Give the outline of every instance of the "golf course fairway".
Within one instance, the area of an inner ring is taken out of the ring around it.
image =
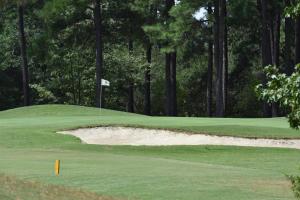
[[[286,118],[260,119],[237,119],[152,117],[94,108],[65,105],[45,105],[9,110],[0,112],[0,174],[17,178],[26,181],[36,181],[43,184],[48,184],[83,190],[118,199],[135,199],[150,200],[154,199],[169,200],[177,199],[234,200],[274,200],[295,199],[291,190],[291,185],[285,175],[300,175],[300,151],[295,149],[273,148],[261,148],[218,146],[165,146],[155,147],[137,146],[107,146],[82,144],[78,138],[68,135],[57,134],[58,131],[84,127],[107,126],[123,126],[166,129],[189,132],[196,134],[206,133],[204,134],[252,138],[293,139],[300,139],[300,132],[289,128]],[[54,163],[56,159],[61,160],[61,176],[54,176]],[[0,197],[7,197],[4,191],[0,189]],[[62,196],[55,199],[64,199]],[[35,200],[33,196],[30,200]]]

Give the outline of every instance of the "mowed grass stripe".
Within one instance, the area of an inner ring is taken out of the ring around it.
[[[68,151],[64,152],[46,151],[32,151],[28,152],[19,150],[13,153],[6,151],[10,158],[6,159],[3,155],[2,160],[6,160],[5,164],[1,164],[1,169],[6,169],[6,173],[12,174],[16,174],[21,177],[31,179],[48,182],[49,183],[63,185],[90,190],[101,194],[131,197],[139,197],[143,199],[169,199],[174,198],[185,199],[194,199],[201,195],[206,195],[210,196],[212,192],[217,194],[221,191],[228,193],[228,197],[224,196],[225,199],[231,199],[229,191],[233,191],[237,190],[235,195],[241,198],[248,193],[250,198],[255,197],[258,199],[271,199],[275,197],[283,199],[292,199],[292,195],[289,191],[289,183],[280,170],[259,169],[257,165],[250,168],[238,166],[238,167],[223,164],[201,163],[201,156],[193,161],[185,161],[173,159],[170,156],[168,159],[154,155],[149,156],[121,155],[104,152],[96,152],[92,153],[86,152]],[[62,175],[58,178],[53,175],[53,161],[56,157],[62,160]],[[12,169],[8,166],[19,163],[23,163]],[[210,198],[215,199],[224,197],[220,194]],[[182,193],[180,189],[182,189],[188,193]],[[19,161],[11,159],[12,156]],[[258,188],[257,183],[262,185]],[[206,161],[204,157],[202,161]]]

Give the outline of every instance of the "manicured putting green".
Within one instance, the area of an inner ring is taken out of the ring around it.
[[[37,106],[0,112],[0,173],[12,175],[28,180],[37,180],[44,183],[48,183],[79,188],[105,195],[135,199],[204,199],[211,200],[218,199],[231,200],[249,199],[254,200],[294,199],[286,174],[297,174],[300,166],[300,151],[296,150],[281,149],[198,146],[149,147],[107,146],[101,146],[80,144],[79,140],[73,137],[57,134],[58,130],[87,126],[102,125],[118,125],[135,126],[189,130],[193,132],[250,137],[300,138],[300,133],[289,129],[286,120],[282,118],[272,119],[218,119],[149,117],[106,110],[99,111],[98,109],[73,106],[50,105],[48,106]],[[61,176],[55,178],[54,171],[54,163],[56,159],[61,159]]]

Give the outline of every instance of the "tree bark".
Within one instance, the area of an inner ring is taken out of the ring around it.
[[[96,106],[100,108],[102,106],[100,102],[102,101],[103,97],[100,97],[101,91],[101,79],[103,64],[103,50],[102,31],[102,23],[101,8],[101,4],[100,0],[95,0],[94,11],[94,22],[95,26],[96,42]]]
[[[287,75],[291,75],[293,73],[294,69],[294,63],[292,53],[292,49],[295,38],[294,26],[295,24],[293,19],[291,18],[287,18],[286,16],[285,21],[285,27],[284,31],[285,35],[285,41],[284,56],[285,68],[285,72]],[[289,0],[285,0],[286,7],[290,6],[291,5],[291,1]]]
[[[165,113],[167,116],[171,116],[171,84],[171,74],[170,70],[171,60],[171,53],[166,53],[165,58],[165,85],[166,83],[165,90],[166,100],[165,105],[166,109]]]
[[[299,15],[296,19],[295,34],[295,63],[298,64],[300,63],[300,17]]]
[[[129,80],[128,91],[128,96],[127,111],[129,112],[134,113],[134,82],[133,80]],[[133,39],[132,41],[131,36],[129,36],[129,40],[128,45],[129,54],[132,54],[133,52]]]
[[[81,105],[81,89],[82,91],[81,84],[81,74],[78,70],[77,72],[78,82],[78,100],[77,104],[80,105]]]
[[[147,51],[147,61],[149,65],[146,70],[145,73],[144,89],[145,91],[144,96],[145,94],[144,101],[144,114],[147,115],[151,115],[151,73],[151,67],[150,67],[152,60],[152,45],[150,44],[148,44]]]
[[[152,45],[150,39],[151,38],[148,38],[146,50],[146,54],[148,65],[148,66],[145,71],[144,82],[144,114],[147,115],[151,115],[151,72],[152,54]],[[157,10],[154,5],[151,5],[149,11],[150,13],[150,17],[147,18],[147,23],[148,25],[152,25],[155,21],[157,14]]]
[[[262,63],[263,67],[270,65],[272,65],[272,61],[271,44],[271,36],[270,38],[271,29],[269,17],[267,9],[267,0],[260,0],[261,9],[262,19]],[[263,105],[263,113],[264,117],[271,117],[272,115],[272,113],[270,105],[266,102],[264,102]],[[264,77],[262,81],[263,81],[263,84],[266,84],[266,78]]]
[[[170,115],[173,116],[177,116],[177,91],[176,76],[177,60],[177,56],[176,52],[172,52],[171,55],[170,75],[171,87],[171,111]]]
[[[166,53],[166,63],[165,68],[166,75],[165,73],[166,79],[166,115],[169,116],[177,116],[177,101],[176,80],[176,55],[176,51],[172,51],[174,52]],[[169,12],[171,8],[175,5],[175,1],[173,0],[165,0],[165,11],[164,13],[166,22],[170,17]]]
[[[227,16],[227,11],[226,0],[223,0],[224,17],[225,21],[224,30],[224,58],[223,81],[223,100],[224,112],[224,116],[226,113],[227,108],[228,92],[228,31]]]
[[[279,64],[280,48],[280,32],[281,20],[281,16],[280,9],[278,8],[276,8],[273,23],[273,43],[272,47],[273,51],[273,65],[279,67],[280,63]],[[272,117],[277,117],[278,115],[278,105],[277,103],[273,103],[272,106]]]
[[[216,79],[216,116],[219,117],[224,117],[224,107],[223,86],[223,82],[224,78],[223,77],[224,73],[223,69],[224,65],[224,41],[225,25],[225,21],[224,17],[225,13],[224,6],[224,1],[222,0],[215,0],[215,14],[214,12],[215,18],[215,58],[216,74],[217,72]]]
[[[220,30],[219,23],[219,0],[214,0],[214,38],[214,64],[216,72],[216,93],[216,102],[221,100],[218,98],[220,98],[218,94],[220,93],[220,85],[219,81],[220,77],[219,71],[220,62],[219,58],[220,54],[219,34]],[[216,105],[218,107],[218,104],[217,102]],[[218,111],[219,109],[217,108],[217,109]],[[216,115],[217,117],[217,114]]]
[[[208,61],[207,78],[207,116],[212,117],[212,90],[213,72],[213,42],[210,36],[213,35],[213,31],[212,28],[209,28],[209,36],[210,34],[208,41]],[[212,13],[212,9],[210,4],[208,7],[208,14],[211,15]]]
[[[128,91],[128,100],[127,111],[133,113],[134,113],[134,85],[131,81],[129,84]]]
[[[22,76],[23,90],[24,106],[29,106],[30,104],[30,100],[29,81],[28,65],[27,54],[27,50],[26,37],[24,27],[24,7],[23,3],[20,3],[18,7],[19,25],[19,38],[20,46],[21,58]]]

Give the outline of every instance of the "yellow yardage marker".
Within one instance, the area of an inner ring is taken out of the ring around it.
[[[58,176],[59,176],[60,170],[60,160],[56,160],[55,163],[55,168],[54,166],[55,170],[55,175]]]

